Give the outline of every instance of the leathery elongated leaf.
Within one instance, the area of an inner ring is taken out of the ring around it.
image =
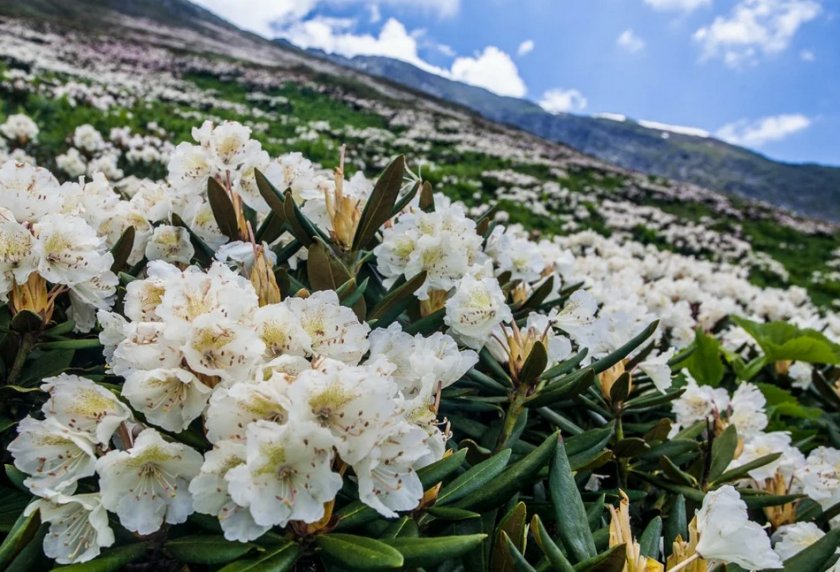
[[[607,356],[593,363],[591,366],[595,373],[600,373],[615,365],[630,354],[634,350],[640,346],[655,332],[660,322],[657,320],[648,325],[644,330],[625,344]]]
[[[316,541],[317,545],[325,555],[339,564],[352,570],[365,571],[386,570],[401,567],[405,561],[402,554],[395,548],[381,541],[371,538],[346,534],[335,533],[319,536]]]
[[[500,536],[497,540],[507,551],[512,563],[513,569],[517,572],[536,572],[535,568],[529,564],[516,545],[506,533],[502,531]]]
[[[142,542],[108,549],[102,552],[100,556],[94,560],[88,562],[53,568],[53,572],[111,572],[125,569],[126,565],[141,557],[148,547],[148,543]]]
[[[504,536],[509,539],[520,553],[524,553],[527,535],[527,509],[524,502],[519,502],[503,517],[497,529],[495,541],[491,550],[490,565],[492,570],[500,572],[512,572],[516,569],[514,559],[508,551],[506,544],[503,540]]]
[[[356,251],[367,246],[374,237],[378,229],[393,216],[394,207],[400,192],[406,165],[404,156],[400,155],[388,165],[378,179],[361,215],[352,244],[352,250]]]
[[[285,572],[292,569],[300,553],[300,549],[298,545],[290,541],[287,541],[279,545],[269,547],[262,553],[251,558],[238,560],[227,565],[217,572]]]
[[[124,268],[134,246],[136,232],[134,226],[129,226],[123,233],[111,249],[111,253],[113,257],[113,262],[111,267],[111,271],[117,273]]]
[[[208,182],[207,194],[210,206],[220,231],[231,240],[239,240],[239,235],[237,222],[233,204],[226,190],[214,177],[209,177]]]
[[[310,285],[315,290],[337,290],[351,278],[350,274],[341,262],[335,258],[328,248],[319,242],[315,242],[309,248],[307,264],[307,273]]]
[[[575,572],[621,572],[626,562],[626,544],[621,544],[610,548],[605,552],[584,561],[580,562],[574,566]]]
[[[283,207],[284,197],[281,192],[277,190],[274,186],[260,170],[254,169],[255,180],[260,194],[274,213],[281,221],[284,220],[284,211]]]
[[[713,441],[711,455],[712,455],[708,478],[709,481],[713,481],[723,473],[729,465],[734,457],[735,452],[738,446],[738,438],[737,431],[734,425],[729,425],[723,433]]]
[[[393,289],[387,293],[371,311],[368,318],[377,321],[377,327],[386,326],[402,313],[414,299],[413,295],[422,285],[425,282],[427,275],[426,271],[422,271],[408,280],[403,284]]]
[[[477,464],[442,488],[438,496],[437,504],[445,504],[455,502],[469,495],[482,487],[505,469],[511,454],[511,449],[505,449],[493,456]]]
[[[554,508],[559,530],[560,539],[571,557],[577,562],[583,561],[595,557],[597,553],[589,526],[585,508],[574,478],[564,444],[560,443],[555,449],[549,475],[550,494]]]
[[[444,457],[440,460],[418,470],[417,473],[425,489],[432,486],[443,480],[462,465],[467,454],[467,449],[462,449],[452,454]]]
[[[549,535],[544,525],[538,515],[534,515],[531,522],[531,526],[530,530],[537,544],[555,571],[560,572],[574,572],[574,568],[565,555]]]
[[[829,564],[835,553],[840,542],[840,529],[834,529],[817,541],[795,555],[784,561],[784,572],[797,572],[822,570]]]
[[[487,534],[469,534],[467,535],[459,535],[432,537],[401,537],[383,540],[382,542],[395,549],[402,555],[404,560],[403,565],[406,568],[430,567],[452,559],[459,558],[478,546],[486,539]]]
[[[522,459],[507,468],[495,479],[486,486],[468,497],[460,500],[456,506],[473,510],[481,511],[496,507],[509,500],[512,495],[528,484],[553,455],[559,439],[559,432],[551,435],[538,447]]]
[[[179,561],[200,564],[215,565],[227,563],[244,555],[256,548],[254,544],[227,541],[223,536],[187,536],[167,541],[163,547]]]
[[[35,534],[40,524],[40,520],[37,511],[27,515],[21,513],[0,546],[0,567],[5,568],[26,545],[32,538]]]

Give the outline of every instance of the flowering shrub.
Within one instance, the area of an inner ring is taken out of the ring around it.
[[[558,240],[533,241],[522,228],[496,223],[492,208],[474,219],[396,157],[376,180],[345,173],[343,149],[333,174],[295,153],[271,158],[244,124],[206,122],[170,153],[167,180],[141,182],[131,193],[117,192],[104,174],[62,184],[47,170],[11,159],[0,168],[0,257],[3,341],[6,529],[0,562],[13,569],[40,569],[52,562],[79,570],[114,570],[136,565],[231,570],[347,569],[596,570],[704,570],[714,562],[749,569],[828,570],[840,532],[839,372],[840,350],[831,332],[737,318],[710,304],[687,310],[697,331],[681,322],[681,304],[614,296],[595,267],[584,281],[572,281],[575,265],[592,264],[591,253]],[[95,153],[106,143],[82,127],[73,136],[76,147]],[[14,120],[9,128],[36,137],[26,121]],[[744,299],[733,315],[756,303]]]
[[[840,373],[836,228],[695,187],[630,174],[518,132],[488,126],[458,112],[386,99],[291,68],[265,66],[267,52],[222,44],[172,28],[161,42],[140,40],[146,23],[120,38],[52,28],[35,31],[17,19],[0,19],[0,442],[6,467],[0,473],[0,568],[11,570],[545,570],[835,570],[840,520]]]

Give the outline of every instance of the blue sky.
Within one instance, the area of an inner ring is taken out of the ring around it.
[[[345,55],[380,54],[403,59],[433,72],[505,94],[531,99],[549,110],[625,117],[669,125],[695,128],[782,160],[840,165],[840,0],[261,0],[197,0],[202,4],[244,27],[267,36],[282,36],[304,47],[316,47]]]

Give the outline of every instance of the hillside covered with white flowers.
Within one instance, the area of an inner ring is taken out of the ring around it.
[[[113,1],[37,2],[0,5],[0,441],[5,469],[0,476],[0,570],[272,570],[587,571],[840,570],[835,553],[840,539],[840,237],[838,229],[769,206],[623,170],[415,93],[250,36],[182,1],[144,0],[118,12]],[[93,27],[83,25],[81,10],[94,10]]]

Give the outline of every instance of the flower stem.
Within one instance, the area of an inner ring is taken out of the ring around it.
[[[522,395],[518,391],[511,394],[511,399],[507,411],[505,415],[504,424],[499,436],[495,450],[497,452],[505,448],[512,436],[523,408]]]
[[[23,369],[25,362],[37,339],[37,333],[33,332],[26,332],[19,334],[20,342],[14,360],[10,369],[5,383],[12,386],[18,379]]]

